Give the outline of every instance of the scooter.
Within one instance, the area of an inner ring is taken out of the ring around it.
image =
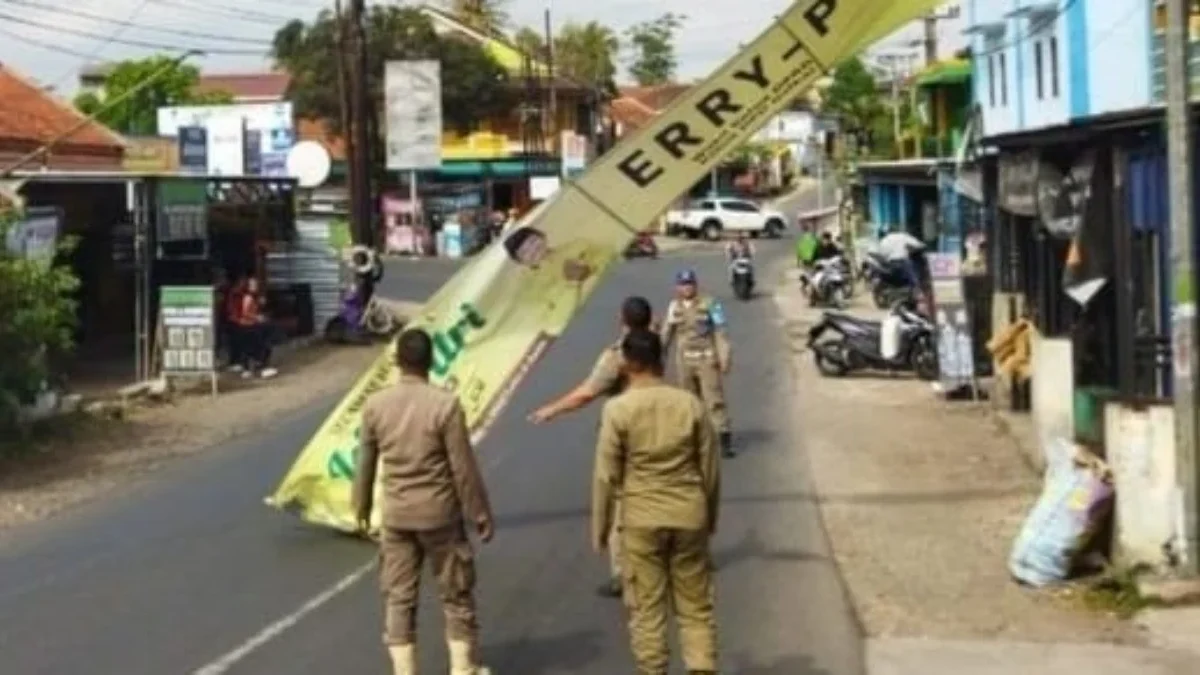
[[[891,261],[878,261],[878,266],[873,274],[871,285],[872,296],[876,306],[881,309],[891,307],[898,303],[910,303],[914,301],[917,289],[913,286],[908,275],[905,271],[902,263]]]
[[[814,263],[812,270],[806,270],[801,272],[801,284],[807,295],[812,306],[827,306],[837,308],[844,308],[852,294],[850,269],[848,261],[842,256],[819,260]]]
[[[838,377],[860,370],[879,370],[891,372],[913,372],[922,380],[936,380],[939,374],[934,324],[931,320],[919,313],[911,301],[895,304],[883,322],[870,321],[839,312],[825,312],[821,321],[809,330],[808,345],[813,353],[815,364],[823,376]],[[821,339],[829,334],[833,334],[832,339]]]
[[[364,307],[357,288],[351,288],[343,296],[339,311],[327,321],[324,330],[324,336],[327,341],[334,344],[369,343],[373,337],[388,337],[394,334],[400,327],[399,319],[373,295]]]
[[[637,235],[625,249],[624,256],[627,259],[642,257],[657,259],[659,253],[657,244],[650,233],[642,232]]]
[[[753,264],[750,258],[744,256],[740,256],[733,259],[729,264],[730,282],[736,297],[744,301],[752,298],[755,282]]]

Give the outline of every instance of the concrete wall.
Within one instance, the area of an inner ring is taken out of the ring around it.
[[[1171,406],[1151,406],[1140,410],[1115,403],[1105,405],[1105,437],[1107,459],[1113,471],[1116,493],[1115,554],[1123,564],[1147,564],[1162,568],[1170,562],[1166,551],[1175,551],[1179,523],[1174,434],[1174,414]]]
[[[1074,389],[1073,352],[1070,340],[1065,338],[1047,338],[1036,334],[1032,340],[1032,374],[1031,397],[1032,411],[1037,437],[1044,446],[1047,439],[1056,438],[1074,439],[1073,396]]]

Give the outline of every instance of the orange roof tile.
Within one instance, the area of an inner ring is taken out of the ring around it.
[[[57,144],[59,151],[71,148],[87,148],[111,151],[123,149],[126,143],[122,137],[98,122],[90,122],[79,126],[87,118],[74,107],[7,66],[0,64],[0,139],[27,143],[31,142],[41,144],[56,138],[80,126],[77,131]]]

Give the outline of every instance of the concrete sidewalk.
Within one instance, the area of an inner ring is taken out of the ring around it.
[[[819,375],[805,346],[806,330],[820,318],[821,310],[811,308],[801,294],[794,270],[786,271],[774,297],[792,348],[792,366],[799,382],[797,412],[823,518],[837,561],[865,634],[871,675],[1057,675],[1074,671],[1098,675],[1200,674],[1200,660],[1194,654],[1151,647],[1148,633],[1131,622],[1084,608],[1077,594],[1030,591],[1010,580],[1006,567],[1012,541],[1041,488],[1040,478],[1032,473],[1012,440],[997,427],[987,403],[941,401],[927,384],[908,377],[860,375],[829,379]],[[860,291],[853,314],[880,316]]]

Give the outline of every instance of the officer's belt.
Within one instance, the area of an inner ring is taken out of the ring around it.
[[[705,349],[701,350],[682,350],[682,355],[686,358],[709,358],[715,356],[715,352],[711,349]]]

